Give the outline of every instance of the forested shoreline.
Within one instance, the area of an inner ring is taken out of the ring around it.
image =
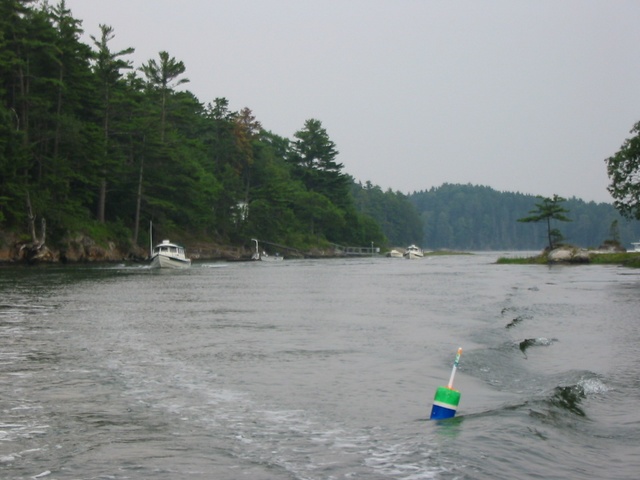
[[[165,51],[139,66],[128,60],[135,47],[114,51],[110,45],[117,32],[105,24],[89,45],[82,42],[82,20],[74,18],[64,1],[51,5],[30,0],[0,0],[0,218],[0,248],[14,248],[6,242],[64,250],[81,237],[127,255],[144,255],[149,243],[149,224],[153,222],[156,237],[169,237],[188,246],[197,244],[240,249],[251,247],[251,237],[301,250],[329,249],[334,245],[392,247],[416,243],[428,248],[450,248],[476,250],[541,248],[543,236],[537,226],[516,223],[534,204],[535,196],[497,192],[489,187],[446,184],[430,190],[405,194],[358,181],[346,173],[335,144],[319,119],[309,118],[290,139],[273,133],[256,118],[249,107],[233,112],[224,96],[203,102],[188,91],[188,67]],[[624,221],[611,205],[570,199],[567,204],[574,222],[562,228],[568,241],[593,247],[611,236],[613,224],[623,243],[636,240],[640,235],[638,225]]]
[[[127,59],[134,47],[115,52],[110,46],[115,34],[113,27],[100,25],[101,36],[92,37],[93,45],[81,43],[82,26],[62,0],[55,6],[16,0],[3,0],[0,24],[3,54],[0,60],[0,122],[0,221],[3,229],[23,232],[36,244],[38,219],[46,219],[48,242],[64,243],[69,236],[81,231],[100,241],[114,240],[124,249],[148,244],[147,226],[151,220],[162,235],[169,235],[184,242],[193,239],[236,245],[249,243],[252,236],[300,248],[335,243],[353,245],[386,242],[376,222],[356,210],[351,192],[352,180],[337,161],[338,150],[319,120],[309,118],[291,140],[277,135],[264,128],[248,108],[232,112],[224,96],[204,104],[183,87],[188,83],[185,64],[164,51],[139,67]]]

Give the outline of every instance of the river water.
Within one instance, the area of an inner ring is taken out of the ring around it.
[[[277,263],[196,263],[187,271],[155,271],[139,266],[0,267],[0,478],[7,479],[494,479],[637,479],[640,471],[640,271],[611,266],[523,266],[494,264],[501,252],[435,257],[416,260],[377,258],[318,260],[287,260]],[[435,390],[448,382],[457,347],[464,348],[453,386],[462,393],[457,417],[439,422],[428,420]]]

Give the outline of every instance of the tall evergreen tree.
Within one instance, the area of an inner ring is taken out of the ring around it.
[[[118,87],[122,86],[122,70],[133,68],[131,62],[120,58],[135,52],[134,48],[127,48],[117,52],[110,51],[109,43],[115,36],[112,26],[100,24],[101,38],[91,37],[97,50],[95,56],[94,70],[100,82],[100,88],[102,128],[102,146],[101,157],[97,162],[100,175],[97,210],[96,217],[100,223],[105,223],[105,214],[108,178],[118,174],[113,170],[117,167],[117,162],[113,157],[115,153],[110,144],[112,133],[112,120],[114,116],[114,110],[120,100]]]
[[[342,207],[349,205],[349,178],[342,171],[344,165],[336,161],[338,150],[320,121],[316,119],[305,120],[304,128],[294,134],[295,139],[292,144],[292,152],[291,161],[295,168],[296,173],[309,190],[323,194],[335,204]]]
[[[91,48],[79,40],[82,33],[81,22],[73,17],[64,0],[57,5],[48,11],[57,35],[54,41],[56,55],[53,69],[56,79],[53,83],[55,100],[52,104],[54,111],[54,126],[52,130],[53,139],[50,154],[54,160],[52,175],[55,179],[56,185],[53,203],[58,206],[68,215],[75,217],[84,215],[83,204],[89,200],[88,194],[81,195],[77,193],[89,191],[92,169],[83,159],[96,155],[89,150],[94,142],[86,140],[94,135],[92,125],[96,119],[95,114],[97,106],[94,93],[96,86],[95,77],[90,69]]]
[[[2,98],[0,105],[0,221],[4,219],[13,222],[20,222],[25,215],[24,201],[28,188],[27,170],[29,162],[27,115],[27,104],[25,96],[24,73],[26,66],[25,52],[27,40],[27,20],[28,6],[32,0],[3,0],[0,4],[0,94]],[[17,203],[14,199],[21,199]]]
[[[145,64],[140,69],[145,75],[150,86],[158,91],[160,95],[161,109],[160,129],[161,133],[160,139],[163,144],[165,141],[166,120],[167,112],[167,102],[170,97],[173,90],[180,85],[190,81],[186,78],[177,78],[187,70],[184,63],[173,58],[165,51],[159,52],[159,61],[151,59]]]
[[[244,192],[243,201],[249,203],[249,192],[251,185],[251,173],[254,160],[254,143],[258,138],[262,127],[260,123],[249,108],[243,108],[234,119],[234,134],[236,145],[236,153],[235,157],[236,171],[241,178]]]

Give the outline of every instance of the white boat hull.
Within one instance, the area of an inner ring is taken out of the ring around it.
[[[260,261],[269,262],[278,262],[283,260],[283,257],[279,256],[271,256],[261,255],[259,259]]]
[[[151,268],[159,268],[180,269],[189,268],[191,265],[191,259],[187,258],[184,248],[178,245],[170,243],[169,240],[164,240],[161,244],[157,245],[153,250],[150,264]]]
[[[423,250],[418,247],[414,245],[410,245],[406,250],[403,256],[408,259],[416,259],[423,258]]]
[[[252,255],[251,260],[258,261],[275,262],[283,260],[283,257],[278,254],[274,256],[268,256],[264,250],[261,254],[260,252],[257,238],[252,240],[255,244],[255,253]]]
[[[180,269],[189,268],[191,265],[191,259],[182,259],[159,254],[152,257],[151,264],[151,268],[167,268]]]

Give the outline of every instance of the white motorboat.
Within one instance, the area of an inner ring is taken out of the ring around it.
[[[415,245],[409,245],[411,246],[407,247],[403,255],[404,257],[405,258],[410,259],[414,259],[423,258],[424,254],[422,250],[423,249],[421,249]]]
[[[403,254],[399,251],[395,249],[393,249],[388,252],[387,252],[386,256],[390,258],[402,258]]]
[[[640,252],[640,242],[633,242],[630,244],[632,244],[634,248],[633,247],[633,252]]]
[[[255,242],[255,251],[252,255],[251,260],[263,261],[272,262],[282,261],[283,257],[276,253],[276,256],[270,256],[264,251],[260,253],[257,239],[252,239],[253,242]]]
[[[273,256],[268,255],[267,253],[263,251],[260,255],[259,261],[273,262],[282,261],[283,259],[284,258],[277,253]]]
[[[170,242],[169,240],[163,240],[162,242],[154,247],[151,257],[151,268],[173,268],[178,269],[183,268],[187,268],[191,266],[191,259],[187,258],[184,247],[178,245]]]

